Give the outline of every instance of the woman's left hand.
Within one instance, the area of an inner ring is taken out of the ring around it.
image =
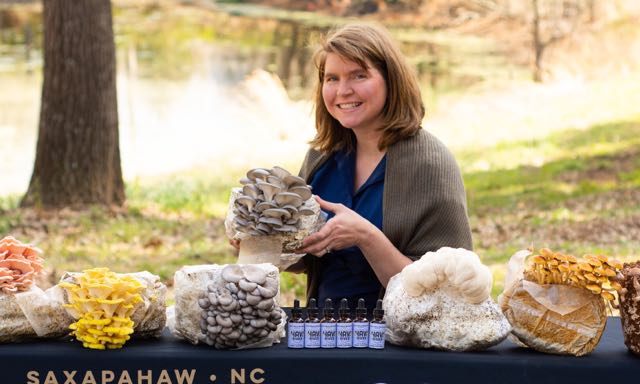
[[[308,253],[320,257],[333,250],[338,250],[347,248],[353,246],[358,246],[366,234],[372,224],[355,212],[341,204],[330,203],[315,195],[315,199],[323,210],[332,212],[336,215],[330,219],[320,230],[304,239],[302,248],[296,251],[302,253]]]

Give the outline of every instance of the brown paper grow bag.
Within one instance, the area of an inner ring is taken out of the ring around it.
[[[599,342],[606,323],[606,309],[604,301],[599,295],[595,295],[584,289],[565,285],[540,285],[520,279],[504,292],[504,296],[501,302],[501,308],[513,328],[512,332],[518,340],[530,348],[546,353],[582,356],[591,352]]]

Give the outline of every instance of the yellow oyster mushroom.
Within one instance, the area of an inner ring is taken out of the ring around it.
[[[592,272],[593,271],[593,267],[588,263],[582,262],[578,264],[579,271],[580,270],[588,272]]]
[[[102,330],[106,333],[114,335],[129,335],[133,333],[134,332],[133,328],[129,327],[106,327]]]
[[[96,301],[106,317],[112,317],[120,304],[125,300],[122,299],[97,299]]]
[[[104,316],[104,312],[102,310],[98,309],[96,309],[96,310],[88,312],[85,313],[85,317],[89,319],[93,319],[98,320],[105,318]]]
[[[77,319],[81,317],[82,316],[82,312],[75,307],[77,306],[70,304],[65,304],[62,306],[66,309],[67,313],[75,319]]]
[[[128,342],[128,338],[122,338],[116,337],[104,336],[100,338],[100,342],[108,346],[110,345],[113,346],[121,347],[127,340]]]
[[[111,319],[107,318],[103,319],[99,319],[83,318],[78,321],[82,324],[103,326],[108,325],[112,322]]]
[[[585,255],[584,258],[587,263],[595,267],[601,267],[603,262],[600,259],[593,255]]]
[[[83,271],[83,276],[80,278],[87,279],[102,279],[106,276],[112,275],[115,274],[108,269],[109,268],[103,267],[96,267],[98,268],[94,268]]]
[[[585,273],[584,276],[587,280],[595,282],[596,281],[598,281],[598,279],[594,274],[590,273]]]
[[[559,264],[557,267],[560,272],[565,273],[569,272],[571,271],[571,267],[567,264],[563,263],[564,264]]]
[[[535,264],[541,265],[545,265],[546,264],[546,260],[542,257],[538,255],[531,257],[531,261]]]
[[[65,289],[74,290],[79,288],[80,287],[76,284],[71,283],[67,282],[61,282],[57,285],[60,287]]]
[[[91,334],[94,335],[99,338],[99,337],[105,333],[104,329],[91,328],[87,328],[87,330],[86,331]]]
[[[620,270],[623,268],[623,264],[619,261],[614,259],[611,259],[607,261],[608,264],[615,269]]]
[[[80,331],[76,331],[76,336],[80,341],[90,343],[99,343],[99,342],[98,338],[93,336],[90,334],[85,330],[78,330]]]
[[[133,313],[135,308],[133,304],[130,304],[126,305],[120,305],[116,310],[114,314],[115,317],[126,318],[126,317],[130,317],[132,313]]]
[[[114,287],[101,283],[87,283],[87,289],[91,297],[96,298],[107,298],[114,291]]]
[[[76,308],[82,312],[83,313],[94,312],[96,309],[96,305],[95,301],[90,298],[86,299],[77,299],[75,302]]]
[[[620,283],[616,282],[610,282],[610,287],[619,292],[623,289],[623,287]]]
[[[600,286],[595,284],[589,284],[584,287],[586,288],[592,292],[598,294],[600,294],[602,290]]]
[[[134,330],[135,323],[130,319],[131,314],[136,310],[136,304],[143,302],[140,292],[144,289],[144,285],[133,277],[127,276],[121,276],[110,271],[106,268],[93,268],[76,277],[77,284],[67,283],[61,283],[61,287],[67,290],[70,302],[64,306],[77,320],[70,328],[74,336],[83,343],[84,347],[96,349],[119,348],[129,339]]]
[[[611,293],[607,291],[602,291],[601,294],[603,298],[609,301],[613,301],[615,298],[615,296]]]

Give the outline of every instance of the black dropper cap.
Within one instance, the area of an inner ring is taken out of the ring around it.
[[[303,317],[302,316],[302,311],[300,307],[300,303],[298,299],[294,299],[294,305],[291,311],[292,317],[297,318]]]
[[[313,318],[317,318],[318,314],[318,309],[316,304],[316,300],[315,298],[311,298],[308,303],[307,308],[308,317],[310,318],[315,317]]]
[[[323,314],[325,317],[329,316],[333,317],[333,313],[334,313],[333,309],[332,300],[329,298],[328,297],[325,301],[324,309],[323,310]]]
[[[359,298],[356,310],[356,316],[360,318],[366,318],[367,312],[367,310],[365,306],[365,301],[363,298]]]
[[[378,298],[375,309],[373,311],[373,315],[375,319],[382,319],[382,318],[384,315],[384,311],[382,308],[382,306],[383,300],[379,299]]]
[[[342,317],[349,317],[350,312],[349,314],[348,300],[346,298],[342,298],[344,299],[341,299],[339,310],[339,316]]]

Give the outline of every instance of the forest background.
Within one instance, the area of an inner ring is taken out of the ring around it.
[[[625,260],[637,259],[640,242],[640,4],[631,0],[443,0],[227,1],[113,0],[112,5],[115,46],[119,145],[126,200],[124,204],[71,206],[52,209],[37,203],[20,206],[34,168],[43,83],[43,8],[40,1],[0,0],[0,237],[10,235],[44,249],[46,272],[40,285],[56,284],[62,273],[104,265],[118,272],[150,270],[171,286],[174,272],[184,265],[233,262],[236,256],[225,235],[224,224],[230,191],[249,168],[279,165],[296,172],[314,132],[310,99],[314,76],[310,60],[314,39],[333,25],[353,20],[377,21],[390,28],[418,73],[428,113],[422,125],[452,148],[464,175],[475,250],[494,273],[494,296],[501,292],[506,260],[518,249],[546,247],[572,254],[599,253]],[[283,305],[304,297],[305,275],[281,274]]]

